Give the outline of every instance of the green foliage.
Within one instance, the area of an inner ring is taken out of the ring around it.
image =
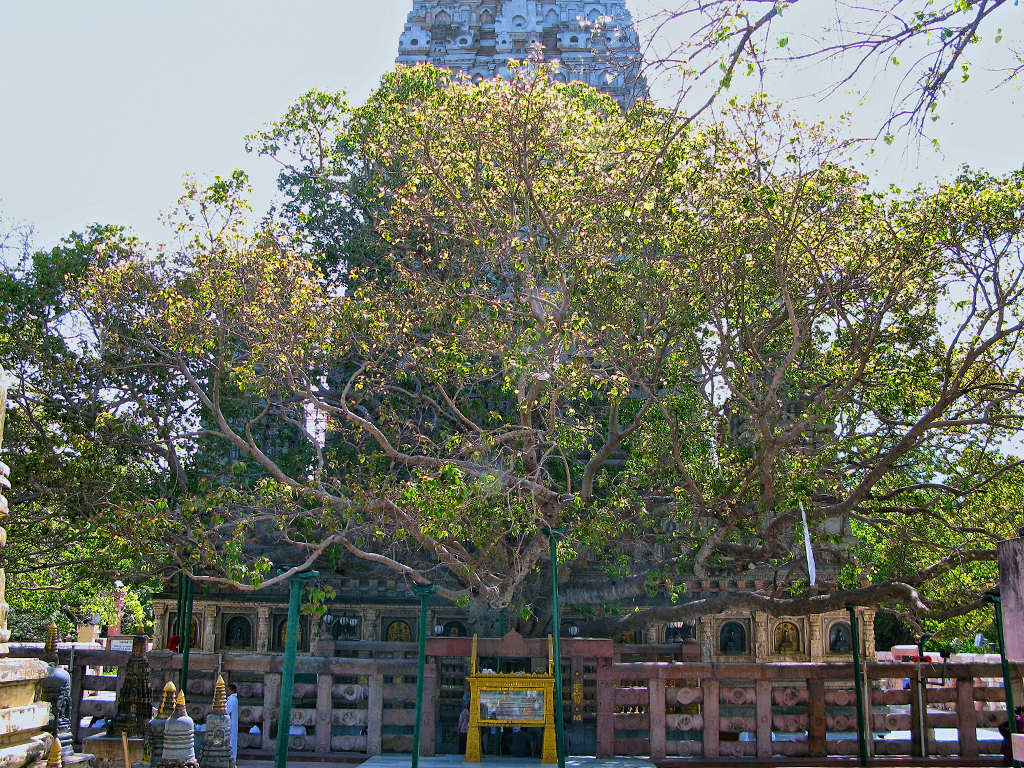
[[[667,616],[726,609],[729,599],[691,601],[684,582],[714,578],[774,584],[754,596],[769,611],[810,611],[798,519],[806,508],[829,599],[859,601],[897,612],[911,622],[952,620],[992,581],[993,542],[1011,532],[1022,476],[1004,446],[1018,436],[1022,411],[1019,360],[1023,175],[995,178],[970,172],[935,191],[872,193],[824,125],[805,125],[758,99],[728,111],[726,124],[689,125],[644,103],[624,114],[610,99],[579,83],[562,84],[548,65],[530,59],[506,79],[471,82],[425,66],[391,72],[363,107],[352,108],[342,95],[311,91],[249,146],[284,163],[281,218],[248,226],[245,176],[190,182],[172,219],[180,244],[156,253],[112,235],[75,297],[90,326],[102,330],[104,357],[142,368],[159,389],[105,378],[142,434],[155,434],[174,479],[167,492],[132,508],[160,531],[162,553],[208,578],[253,587],[278,582],[269,565],[281,551],[326,561],[346,573],[384,567],[414,582],[435,582],[452,602],[514,609],[524,630],[544,632],[547,542],[539,527],[566,529],[559,572],[566,602],[619,615],[593,621],[590,630],[613,633],[652,620],[636,602],[651,595],[675,602]]]

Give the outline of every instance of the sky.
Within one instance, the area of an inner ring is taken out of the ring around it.
[[[0,217],[35,227],[35,245],[45,247],[93,222],[130,225],[144,239],[157,242],[167,238],[158,217],[174,205],[186,174],[229,174],[235,167],[247,170],[254,184],[254,208],[262,212],[276,195],[274,162],[246,154],[243,137],[283,114],[291,100],[311,88],[346,90],[355,103],[361,102],[393,64],[398,40],[412,0],[5,0],[0,0]],[[942,121],[932,128],[944,151],[918,150],[900,142],[860,161],[879,183],[904,185],[952,174],[962,162],[1001,173],[1021,167],[1024,157],[1024,96],[1014,88],[989,89],[993,78],[944,105]],[[830,117],[847,108],[854,109],[854,125],[873,126],[887,103],[860,107],[854,96],[819,102],[809,98],[793,100],[790,106],[811,118]],[[816,91],[827,72],[789,69],[772,87],[787,99]],[[654,0],[633,0],[634,16],[642,19],[655,4]],[[653,95],[667,97],[670,86],[656,82]],[[864,80],[857,84],[862,90],[882,85]]]

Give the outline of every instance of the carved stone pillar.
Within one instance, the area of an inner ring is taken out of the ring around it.
[[[824,647],[822,641],[821,626],[822,628],[822,619],[821,615],[812,615],[808,617],[808,646],[811,662],[821,662],[824,658]]]
[[[863,608],[863,648],[865,661],[875,661],[876,654],[874,628],[874,619],[877,612],[869,608]]]
[[[713,634],[713,619],[710,617],[704,617],[697,620],[696,632],[700,643],[701,653],[701,661],[707,663],[713,661],[715,648]]]
[[[766,613],[758,612],[754,616],[753,627],[754,637],[752,638],[753,642],[753,648],[756,662],[762,662],[767,661],[771,649],[770,644],[768,615]]]
[[[276,731],[280,698],[281,674],[266,674],[263,681],[264,691],[264,699],[262,733],[262,750],[267,751],[273,751],[275,747]],[[266,609],[268,614],[267,622],[269,626],[269,609]],[[289,727],[286,723],[284,727]]]
[[[166,635],[165,637],[167,605],[154,601],[153,606],[154,623],[153,621],[153,649],[160,652],[166,648]]]
[[[4,569],[0,567],[0,655],[6,654],[9,650],[8,643],[11,634],[7,625],[7,616],[9,607],[5,600],[5,594],[6,578]],[[9,479],[10,469],[6,464],[0,461],[0,519],[6,518],[9,512],[8,503],[4,493],[10,489]],[[0,447],[2,447],[6,413],[7,395],[6,375],[4,369],[0,365]],[[6,530],[0,526],[0,549],[6,545]]]
[[[203,626],[202,643],[201,645],[203,652],[210,653],[214,652],[216,641],[216,630],[217,606],[208,604],[203,607]]]
[[[266,654],[270,646],[271,627],[270,624],[270,608],[260,606],[257,611],[256,647],[257,653]]]
[[[379,610],[370,608],[363,611],[362,630],[361,639],[371,641],[377,641],[381,640],[381,630],[379,624]]]

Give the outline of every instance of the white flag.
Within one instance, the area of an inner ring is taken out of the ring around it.
[[[812,587],[816,585],[816,568],[811,541],[806,513],[801,502],[799,505],[801,511],[804,530],[804,540],[809,579]]]

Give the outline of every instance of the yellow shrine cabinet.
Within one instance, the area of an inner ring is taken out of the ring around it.
[[[465,678],[470,686],[470,719],[465,758],[465,763],[480,763],[482,757],[481,728],[508,727],[544,728],[541,764],[557,764],[554,713],[554,669],[552,643],[549,635],[547,673],[481,673],[477,667],[477,636],[473,635],[471,676]]]

